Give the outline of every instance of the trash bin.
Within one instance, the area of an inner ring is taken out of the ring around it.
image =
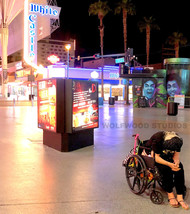
[[[115,101],[118,101],[118,96],[115,96]]]
[[[167,105],[167,114],[172,116],[176,116],[178,113],[178,107],[179,103],[173,102],[168,102]]]
[[[99,106],[102,106],[103,104],[103,97],[100,97],[98,98],[99,102]]]
[[[113,97],[109,97],[109,105],[114,105],[115,103],[115,98]]]
[[[145,96],[139,96],[138,99],[138,107],[146,107],[146,101]]]

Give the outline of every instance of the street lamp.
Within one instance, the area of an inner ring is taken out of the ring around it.
[[[71,48],[71,44],[67,44],[66,46],[65,44],[65,47],[67,51],[67,72],[66,77],[68,80],[69,76],[69,51]]]

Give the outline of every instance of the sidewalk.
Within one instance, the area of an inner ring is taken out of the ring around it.
[[[23,100],[19,101],[11,100],[2,100],[4,101],[0,100],[0,106],[37,106],[37,101],[33,100],[35,101],[29,101]]]
[[[35,99],[31,101],[32,100],[28,100],[28,98],[24,97],[17,97],[16,95],[14,96],[13,96],[5,98],[0,97],[0,106],[36,106],[37,104],[37,99],[35,96]]]
[[[178,116],[167,116],[166,109],[148,108],[139,108],[133,109],[132,105],[128,106],[118,103],[113,106],[106,104],[100,108],[100,119],[99,128],[94,131],[95,145],[67,153],[62,153],[43,145],[43,139],[42,130],[37,128],[37,106],[30,106],[0,107],[0,160],[1,164],[0,169],[0,214],[90,214],[160,214],[174,214],[189,213],[181,208],[174,208],[169,206],[164,192],[164,205],[154,205],[150,200],[148,194],[136,195],[131,192],[125,178],[125,170],[122,166],[122,161],[133,146],[134,141],[131,135],[139,132],[141,139],[147,139],[154,133],[159,130],[172,130],[177,131],[184,141],[181,158],[185,168],[186,186],[190,188],[190,170],[189,157],[190,145],[189,141],[190,137],[190,109],[179,110]],[[186,200],[190,205],[190,195]]]

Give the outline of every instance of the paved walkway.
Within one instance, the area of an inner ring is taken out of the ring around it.
[[[179,110],[178,116],[168,116],[165,109],[147,108],[132,109],[132,106],[127,106],[120,104],[116,104],[113,108],[105,104],[104,107],[100,107],[100,128],[95,130],[95,145],[68,153],[62,153],[43,145],[42,137],[42,130],[37,128],[37,110],[36,106],[30,106],[0,107],[0,188],[1,192],[0,197],[0,214],[96,214],[147,214],[172,214],[189,213],[181,208],[174,209],[170,207],[164,193],[165,200],[163,205],[155,205],[150,201],[149,196],[145,193],[139,196],[134,194],[130,191],[125,178],[125,172],[121,164],[126,155],[133,146],[133,141],[132,134],[139,133],[142,139],[147,139],[155,132],[159,130],[172,130],[176,131],[183,137],[184,141],[181,158],[184,165],[186,176],[186,185],[190,188],[190,168],[189,159],[190,145],[189,141],[190,137],[190,109]],[[186,199],[190,204],[190,196]]]

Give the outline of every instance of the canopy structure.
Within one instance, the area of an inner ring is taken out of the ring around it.
[[[2,84],[2,94],[5,98],[7,95],[6,89],[7,79],[7,56],[19,50],[23,49],[24,45],[24,10],[26,2],[30,3],[31,2],[35,4],[40,4],[48,5],[57,6],[56,0],[0,0],[0,38],[1,42],[0,49],[0,55],[2,59],[2,70],[1,72],[2,80],[0,84]],[[37,37],[37,41],[48,36],[59,27],[59,18],[53,19],[48,20],[41,16],[38,21],[38,27],[37,32],[40,32]]]
[[[7,26],[11,23],[18,14],[23,10],[24,6],[24,0],[1,0],[0,3],[0,23],[2,27],[2,24],[5,24]]]
[[[3,96],[5,93],[7,94],[4,89],[5,89],[3,85],[7,83],[7,55],[8,37],[8,27],[10,24],[19,13],[23,10],[24,4],[24,0],[1,0],[0,3],[0,29],[2,52],[2,74],[1,72],[2,78],[2,92]]]

